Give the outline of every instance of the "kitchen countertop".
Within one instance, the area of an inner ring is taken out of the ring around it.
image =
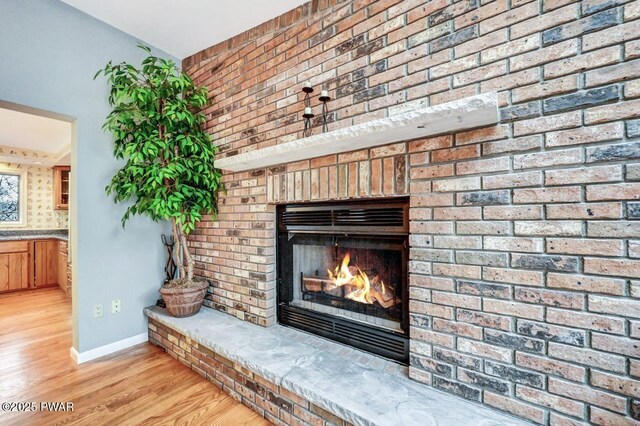
[[[64,241],[68,241],[68,230],[64,229],[44,229],[40,230],[0,230],[0,241],[34,240],[41,239],[56,239]]]

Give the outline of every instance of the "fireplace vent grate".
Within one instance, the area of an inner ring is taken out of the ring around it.
[[[311,207],[307,205],[291,205],[281,210],[280,226],[287,231],[299,231],[352,232],[356,233],[371,232],[370,228],[375,227],[378,233],[401,233],[406,234],[408,230],[407,216],[405,211],[407,203],[380,203],[376,204],[368,203],[364,203],[356,205],[327,205],[321,206],[315,205]]]
[[[339,318],[322,315],[310,310],[285,305],[281,305],[279,312],[280,323],[298,328],[371,352],[405,363],[408,357],[408,338],[398,333],[365,325],[360,325],[355,322]]]

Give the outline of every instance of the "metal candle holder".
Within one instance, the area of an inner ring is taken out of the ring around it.
[[[328,109],[327,102],[331,100],[327,90],[322,90],[319,99],[322,103],[322,131],[323,133],[328,131]]]
[[[302,90],[305,94],[304,99],[304,104],[305,106],[303,115],[304,121],[305,119],[304,125],[304,129],[303,136],[307,137],[311,135],[311,120],[314,116],[312,109],[310,105],[310,95],[313,91],[313,87],[311,85],[309,81],[303,86]]]

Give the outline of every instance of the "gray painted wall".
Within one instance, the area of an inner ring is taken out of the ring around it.
[[[112,157],[112,138],[100,129],[109,110],[107,102],[108,87],[104,80],[93,80],[94,73],[109,60],[139,63],[144,56],[143,52],[135,47],[137,39],[55,0],[0,0],[0,100],[75,117],[76,140],[72,149],[72,163],[73,169],[71,219],[72,229],[74,296],[73,304],[74,324],[73,346],[81,352],[146,332],[146,322],[142,308],[155,303],[158,296],[157,290],[162,282],[165,257],[160,239],[161,232],[169,233],[169,226],[153,223],[147,217],[134,218],[123,231],[119,220],[125,208],[113,204],[103,190],[119,165]],[[105,312],[102,318],[93,319],[92,310],[94,302],[103,303]],[[111,299],[122,299],[122,313],[111,314]],[[167,53],[155,51],[157,55],[172,58]]]

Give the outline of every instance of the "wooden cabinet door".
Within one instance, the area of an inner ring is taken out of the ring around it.
[[[11,290],[11,283],[9,275],[9,254],[0,254],[0,291],[6,291]]]
[[[15,253],[13,254],[9,254],[9,274],[11,290],[27,289],[29,286],[29,253]]]
[[[46,240],[42,241],[36,241],[34,250],[35,262],[35,279],[34,286],[39,287],[58,284],[58,241],[54,240]]]
[[[54,172],[54,208],[58,210],[67,210],[69,203],[70,175],[70,166],[56,166],[53,168]]]
[[[58,264],[58,269],[57,273],[58,277],[57,282],[59,286],[63,291],[67,292],[67,254],[62,251],[59,251]]]
[[[30,282],[29,276],[30,266],[29,262],[30,258],[30,247],[29,242],[23,241],[17,241],[13,242],[0,242],[0,292],[25,289],[29,288]]]

